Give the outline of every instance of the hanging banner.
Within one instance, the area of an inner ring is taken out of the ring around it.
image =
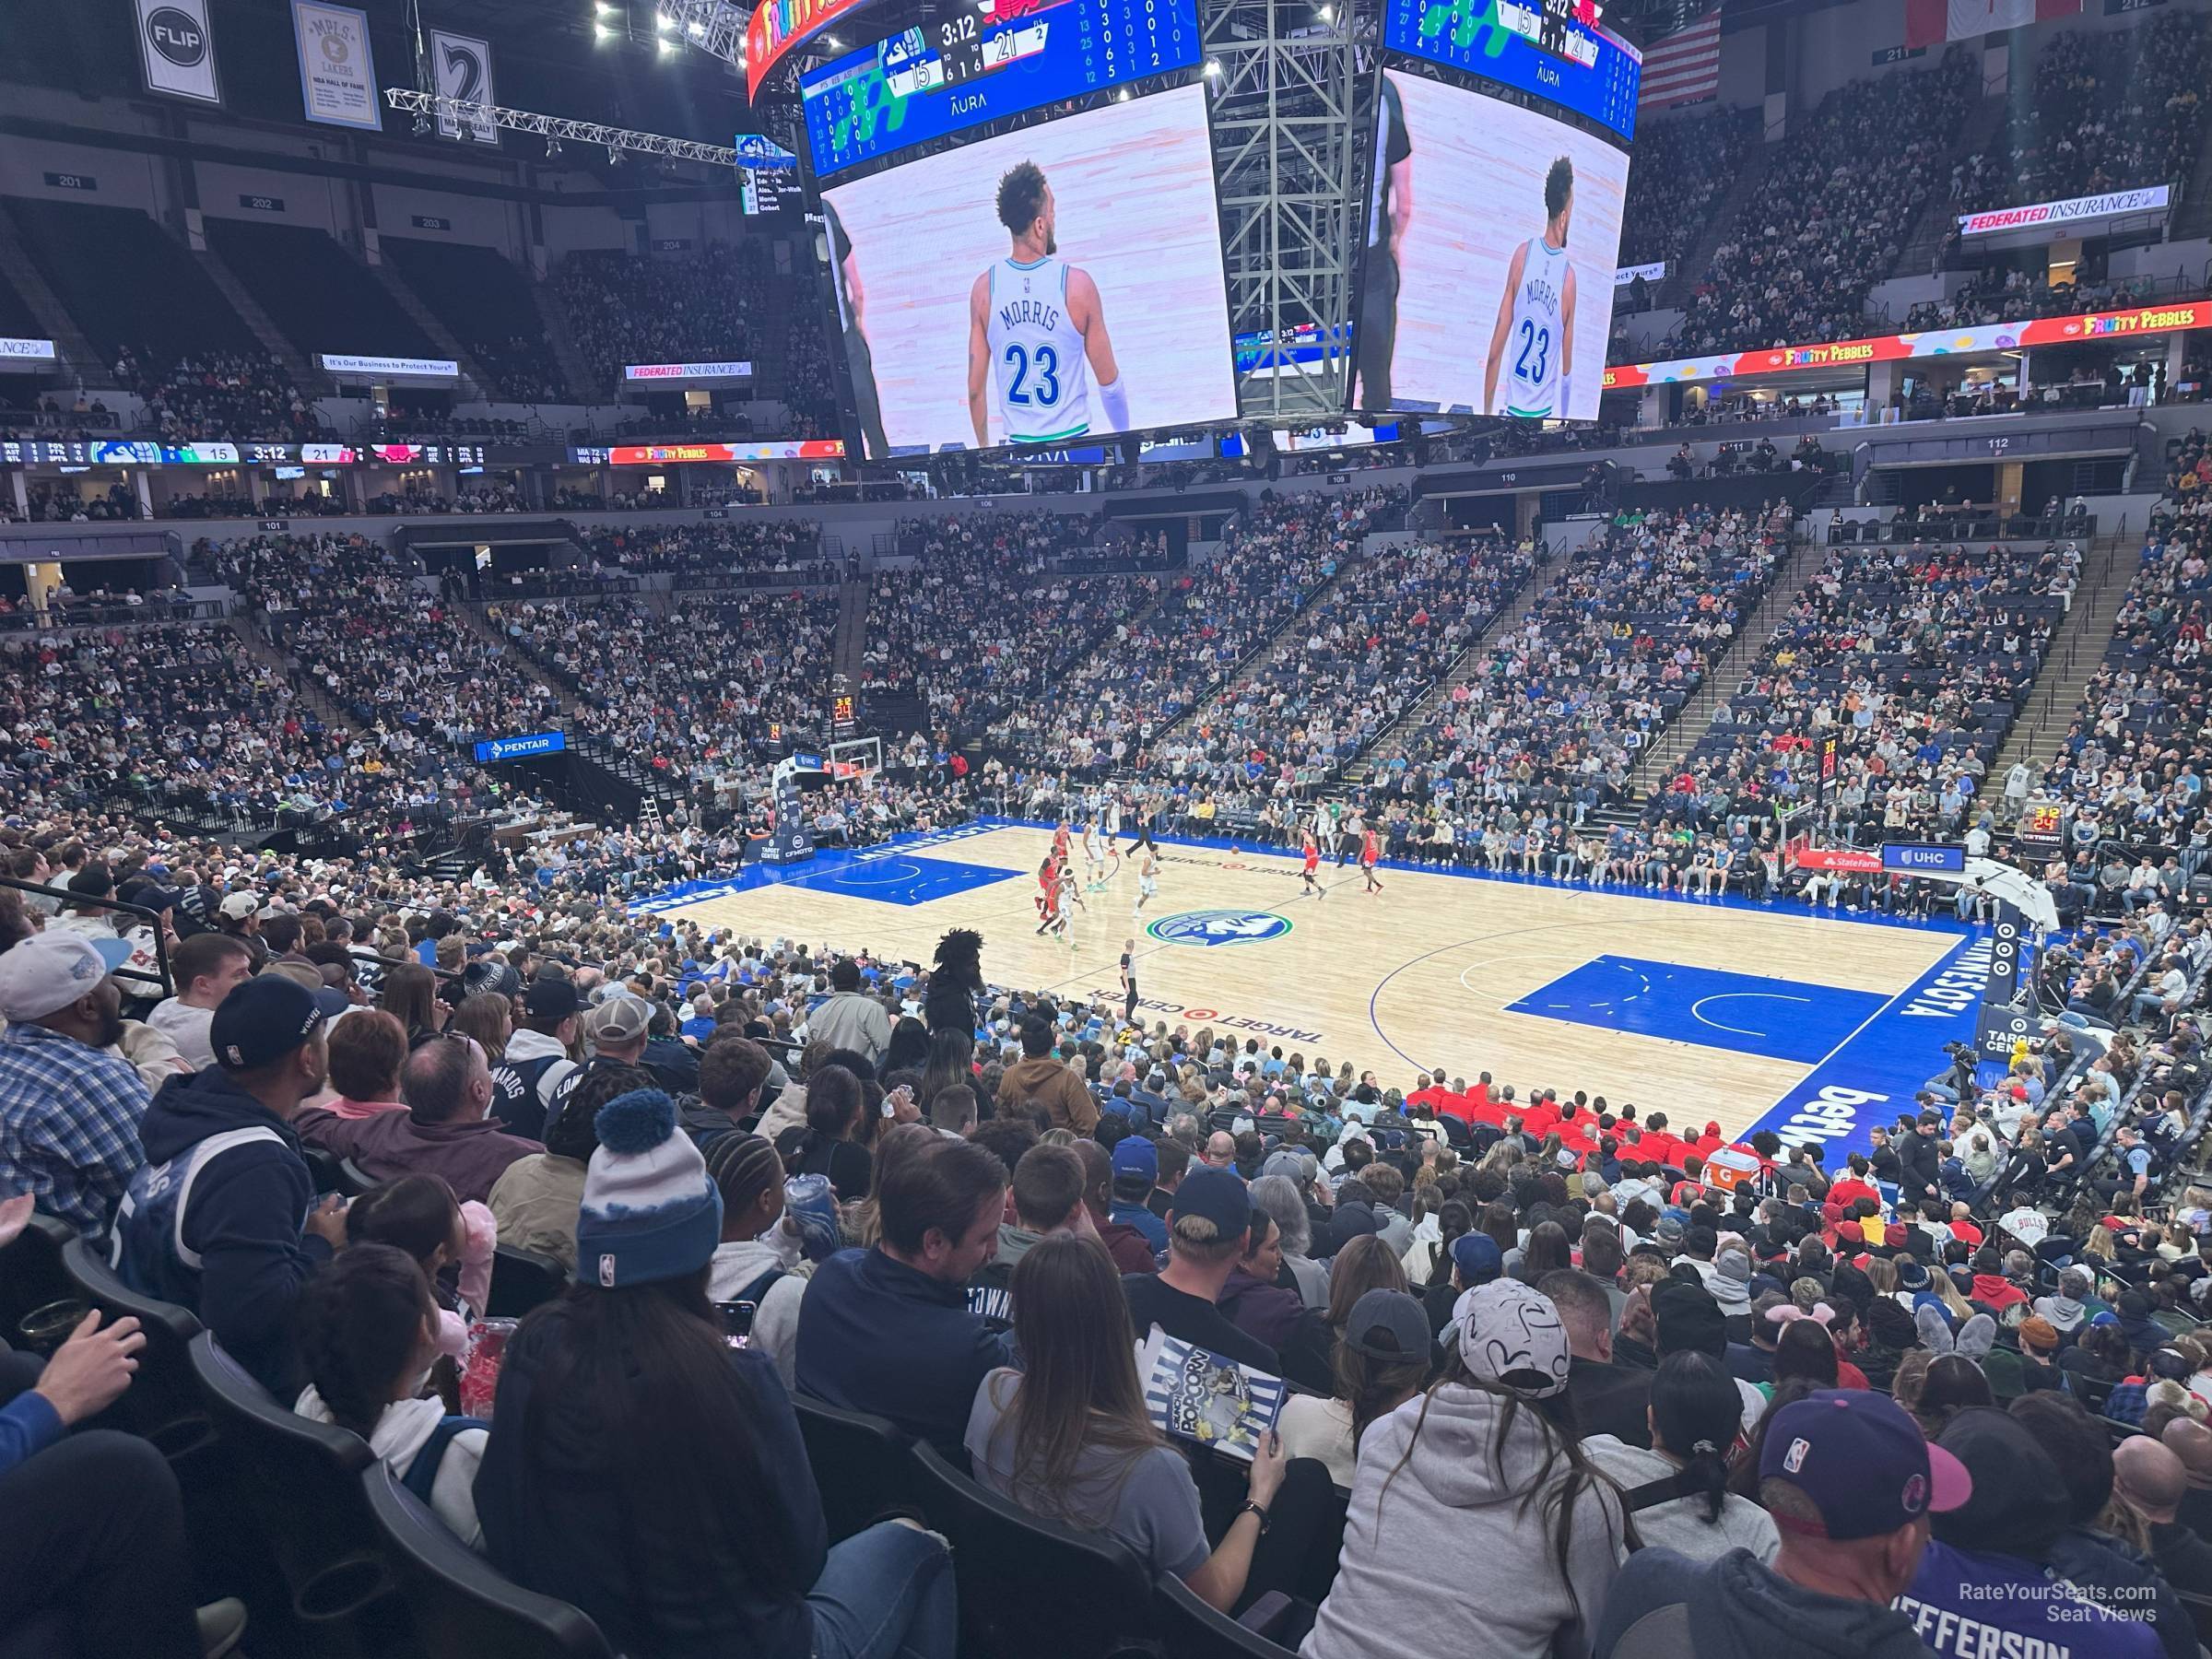
[[[148,91],[220,106],[222,101],[206,0],[135,0],[138,42],[146,88]]]
[[[2064,224],[2073,224],[2167,209],[2171,199],[2170,186],[2159,185],[1958,215],[1959,235],[1968,237]]]
[[[429,32],[429,52],[436,89],[441,96],[463,101],[489,105],[497,102],[493,86],[490,47],[487,40],[434,29]],[[441,136],[493,146],[500,144],[500,128],[487,117],[465,117],[442,109],[437,116],[437,129]]]
[[[366,12],[317,0],[293,0],[292,8],[304,114],[308,121],[363,130],[382,130]]]

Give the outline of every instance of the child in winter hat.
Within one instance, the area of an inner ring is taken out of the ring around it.
[[[599,1142],[588,1166],[576,1230],[578,1275],[608,1289],[697,1275],[708,1265],[719,1241],[723,1210],[720,1193],[708,1175],[703,1159],[689,1135],[677,1133],[676,1103],[660,1089],[637,1089],[615,1098],[599,1110],[594,1121]]]

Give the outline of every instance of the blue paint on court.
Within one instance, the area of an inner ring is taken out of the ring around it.
[[[1886,1000],[1881,994],[1603,954],[1509,1005],[1505,1011],[1808,1065],[1853,1034]]]
[[[1943,1044],[1972,1041],[1983,982],[1989,968],[1991,932],[1984,927],[1961,941],[1909,986],[1889,999],[1851,1037],[1826,1053],[1806,1076],[1745,1131],[1772,1129],[1786,1142],[1815,1141],[1822,1146],[1825,1168],[1840,1170],[1846,1153],[1869,1147],[1871,1126],[1892,1124],[1899,1114],[1915,1111],[1914,1094],[1931,1080],[1947,1075],[1950,1068]]]
[[[919,906],[1015,878],[1024,872],[927,855],[922,849],[935,850],[988,832],[997,825],[984,823],[946,831],[918,832],[862,850],[825,849],[807,862],[784,865],[753,862],[735,874],[678,883],[629,906],[634,913],[657,914],[709,900],[774,886],[794,886],[902,907]]]

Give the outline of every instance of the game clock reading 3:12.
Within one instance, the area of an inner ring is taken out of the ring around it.
[[[965,14],[907,31],[806,73],[801,82],[812,166],[818,179],[970,126],[1124,84],[1195,66],[1201,52],[1194,0],[1000,0],[990,22]]]

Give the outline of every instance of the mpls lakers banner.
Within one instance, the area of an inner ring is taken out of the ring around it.
[[[1700,382],[1944,356],[2006,350],[2212,327],[2212,300],[2117,311],[1881,336],[1606,368],[1603,383],[1607,391],[1669,383]]]
[[[222,100],[206,0],[135,0],[136,29],[145,84],[148,91],[219,106]]]
[[[304,115],[308,121],[364,130],[382,130],[366,12],[317,0],[293,0],[292,9]]]
[[[1965,214],[1957,217],[1961,238],[2100,219],[2165,209],[2170,204],[2170,187],[2159,185]]]

